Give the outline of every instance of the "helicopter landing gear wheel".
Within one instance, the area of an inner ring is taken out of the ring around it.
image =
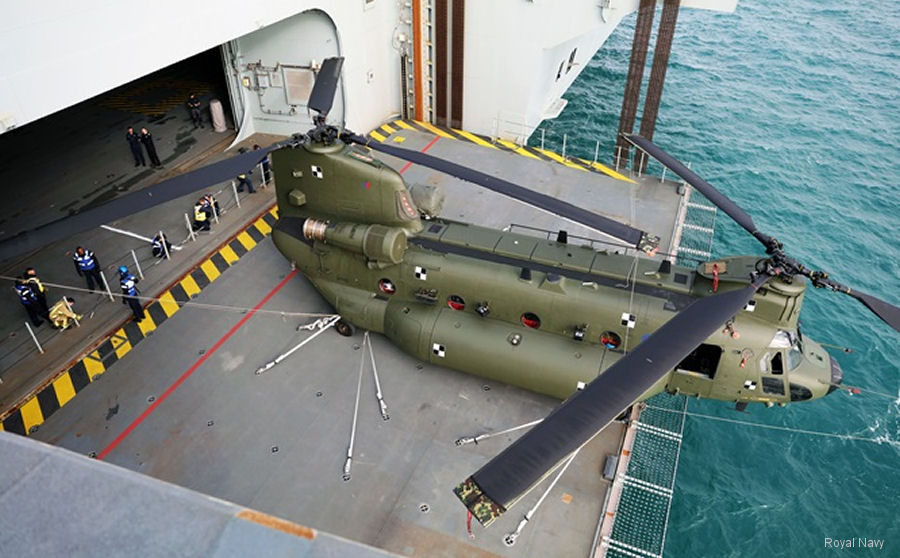
[[[355,335],[355,327],[350,323],[342,319],[336,323],[334,327],[338,334],[345,337],[349,337]]]

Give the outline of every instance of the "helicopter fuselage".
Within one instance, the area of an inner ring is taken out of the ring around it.
[[[339,143],[330,146],[302,145],[272,153],[281,219],[273,234],[274,242],[348,323],[383,334],[404,351],[418,359],[560,398],[568,398],[582,383],[588,383],[697,298],[747,285],[759,257],[736,257],[701,264],[695,270],[622,253],[440,219],[421,220],[401,176],[358,150]],[[752,303],[644,394],[643,399],[663,390],[735,402],[786,403],[825,396],[840,379],[840,369],[817,343],[800,336],[797,323],[806,282],[774,279],[756,294]]]

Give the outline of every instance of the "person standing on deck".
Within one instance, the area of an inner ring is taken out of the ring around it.
[[[39,310],[38,300],[29,284],[24,281],[24,279],[18,278],[15,283],[15,289],[21,303],[25,308],[33,326],[37,327],[43,324]],[[50,316],[45,316],[48,320]]]
[[[123,295],[123,303],[128,304],[134,315],[135,322],[140,323],[144,318],[144,311],[137,297],[140,293],[136,286],[139,280],[129,272],[126,266],[119,266],[120,284]]]
[[[47,303],[47,293],[48,289],[44,287],[37,274],[35,268],[31,267],[27,267],[23,276],[25,281],[29,286],[33,292],[37,300],[37,310],[39,314],[49,320],[48,316],[49,310]]]
[[[135,162],[135,167],[142,166],[146,166],[145,160],[141,146],[141,140],[139,135],[135,133],[132,127],[127,128],[126,138],[134,158]]]
[[[189,109],[191,118],[195,129],[198,127],[202,129],[203,127],[203,123],[201,113],[201,105],[200,101],[195,94],[191,93],[187,102],[187,105]]]
[[[157,155],[156,150],[151,133],[145,128],[141,128],[140,140],[147,151],[151,164],[155,167],[162,167],[161,163]]]
[[[92,251],[86,250],[81,246],[78,246],[73,255],[73,259],[76,271],[81,276],[85,278],[88,290],[94,292],[94,282],[98,287],[103,287],[103,282],[100,273],[100,265],[98,260]]]

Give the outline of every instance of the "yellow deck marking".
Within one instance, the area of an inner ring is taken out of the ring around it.
[[[535,148],[537,151],[553,160],[566,166],[571,168],[575,168],[583,171],[587,170],[581,166],[571,162],[559,155],[551,151],[545,150],[539,148]]]
[[[426,122],[416,120],[415,122],[419,125],[428,130],[434,134],[442,137],[452,139],[456,139],[453,135],[430,124]]]
[[[268,235],[272,230],[270,226],[260,217],[254,224],[259,231],[264,235]]]
[[[273,217],[278,218],[278,210],[277,206],[274,206],[269,212]]]
[[[404,143],[406,138],[403,136],[395,136],[392,141],[396,143]]]
[[[5,429],[3,425],[2,421],[0,421],[0,432],[6,431],[5,430]]]
[[[192,297],[200,292],[201,290],[194,279],[188,274],[180,283],[188,297]]]
[[[91,381],[95,375],[103,374],[105,371],[105,367],[98,352],[94,351],[87,357],[82,360],[85,367],[88,377]],[[117,347],[116,340],[111,339],[111,342],[114,348]]]
[[[386,138],[386,137],[373,130],[373,131],[370,132],[370,136],[380,142],[384,142]]]
[[[211,260],[206,260],[201,264],[200,268],[205,274],[211,283],[212,282],[217,279],[221,274]]]
[[[408,130],[415,130],[415,128],[409,124],[402,120],[396,120],[391,123],[401,128]]]
[[[596,163],[589,163],[592,167],[606,174],[611,177],[634,184],[637,182],[629,178],[604,165],[594,162]]]
[[[125,334],[124,329],[119,329],[110,340],[115,350],[117,357],[121,359],[131,350],[131,344],[127,339],[127,335]]]
[[[37,397],[35,396],[23,405],[20,410],[26,433],[29,433],[32,426],[38,425],[42,424],[44,420]]]
[[[170,291],[166,291],[163,295],[161,295],[159,300],[160,306],[166,315],[170,317],[176,313],[179,309],[179,306],[177,302],[175,302],[174,298]]]
[[[482,139],[475,135],[465,131],[456,129],[453,129],[454,132],[465,138],[471,142],[484,147],[490,147],[488,148],[498,149],[495,145]]]
[[[389,125],[385,124],[379,127],[381,128],[379,129],[383,130],[389,134],[395,133],[397,130],[393,128]]]
[[[138,325],[144,337],[147,337],[148,334],[156,329],[156,325],[149,313],[145,311],[145,315],[144,318]]]
[[[256,246],[256,243],[250,235],[246,231],[242,231],[236,238],[242,244],[247,251],[249,251]]]
[[[227,245],[222,248],[219,252],[228,264],[231,265],[236,262],[239,258],[230,246]]]
[[[497,142],[506,147],[521,155],[535,159],[540,160],[540,157],[537,156],[523,148],[513,143],[506,140],[498,139]]]
[[[53,382],[59,405],[62,407],[75,396],[75,390],[68,371]]]

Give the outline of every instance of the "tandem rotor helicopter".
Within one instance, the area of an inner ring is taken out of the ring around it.
[[[783,404],[820,398],[836,390],[844,375],[838,363],[816,342],[801,334],[798,321],[808,278],[813,286],[853,296],[894,329],[900,331],[900,308],[852,289],[790,257],[776,239],[758,230],[749,214],[669,154],[639,135],[627,139],[690,184],[763,244],[766,255],[725,257],[690,268],[643,258],[635,266],[633,257],[569,244],[564,233],[552,241],[440,218],[442,195],[432,187],[408,186],[397,172],[371,155],[374,149],[474,183],[617,238],[652,256],[658,246],[659,238],[553,198],[439,158],[385,144],[370,144],[362,137],[326,124],[344,59],[331,57],[322,63],[307,106],[316,112],[313,131],[198,169],[76,215],[0,241],[0,259],[4,260],[60,239],[233,178],[270,155],[280,219],[271,233],[275,247],[304,274],[341,317],[336,331],[349,336],[356,327],[380,333],[413,357],[566,400],[548,416],[453,490],[482,525],[490,524],[560,463],[634,403],[663,391],[722,400],[744,408],[748,403]],[[623,338],[641,341],[626,353]]]

